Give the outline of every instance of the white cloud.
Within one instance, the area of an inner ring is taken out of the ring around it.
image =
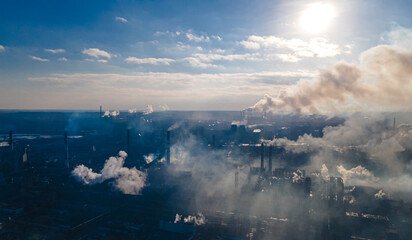
[[[251,49],[255,50],[260,49],[260,44],[256,42],[250,41],[241,41],[240,44],[244,46],[247,49]]]
[[[343,53],[338,44],[329,43],[327,39],[321,38],[314,38],[307,42],[300,39],[295,38],[291,39],[287,39],[274,36],[262,36],[250,35],[246,41],[242,41],[239,43],[248,49],[256,50],[262,48],[277,48],[290,50],[295,57],[332,57]]]
[[[31,59],[38,61],[44,62],[48,62],[50,60],[42,58],[34,56],[30,56]]]
[[[249,53],[245,54],[233,54],[225,55],[214,53],[204,54],[200,53],[196,53],[191,56],[192,57],[187,57],[182,60],[185,61],[189,63],[192,67],[201,68],[218,68],[216,67],[224,68],[224,66],[219,65],[211,64],[211,62],[218,61],[225,61],[246,60],[258,60],[257,56],[259,55],[258,53],[250,54]]]
[[[55,54],[59,53],[63,53],[66,51],[63,49],[45,49],[46,52],[49,52]]]
[[[186,38],[187,36],[188,40],[198,42],[209,42],[210,40],[211,39],[207,36],[202,35],[198,36],[191,33],[186,33]]]
[[[204,54],[196,53],[198,54],[193,54],[192,56],[199,59],[201,61],[206,62],[219,61],[223,60],[227,61],[242,60],[256,60],[256,56],[259,54],[231,54],[227,55],[215,54]]]
[[[125,23],[129,22],[128,21],[128,20],[122,17],[117,16],[116,18],[115,16],[115,20],[118,21]]]
[[[2,45],[0,45],[0,51],[4,51],[5,49],[6,48]]]
[[[58,61],[66,61],[64,62],[68,61],[68,59],[64,57],[60,57],[62,58],[58,58]]]
[[[221,41],[222,39],[220,36],[216,35],[212,35],[212,38],[217,39],[215,40]]]
[[[88,49],[84,49],[82,52],[82,53],[93,57],[98,58],[102,57],[110,59],[111,58],[111,54],[103,50],[101,50],[97,48],[90,48]]]
[[[186,50],[190,50],[203,51],[203,48],[199,46],[193,46],[186,44],[185,44],[181,42],[177,42],[176,47],[178,50],[182,51]]]
[[[213,52],[217,53],[222,54],[226,52],[226,50],[222,49],[214,49],[211,51],[209,52]]]
[[[192,67],[199,68],[216,68],[220,66],[208,63],[202,62],[199,58],[193,57],[187,57],[183,59],[183,60],[188,62]]]
[[[97,62],[102,63],[106,63],[109,62],[105,59],[98,59]]]
[[[299,61],[302,59],[300,58],[299,58],[291,54],[276,54],[277,57],[283,62],[290,62],[294,63]]]
[[[27,79],[30,81],[39,81],[66,84],[77,83],[97,85],[107,85],[111,86],[115,83],[124,83],[129,86],[130,83],[139,84],[140,87],[145,88],[155,88],[166,84],[176,86],[192,86],[196,84],[199,86],[203,84],[206,86],[210,86],[212,84],[231,84],[240,85],[243,83],[250,87],[250,83],[256,85],[261,83],[265,84],[268,83],[272,84],[275,83],[290,84],[290,78],[294,82],[296,81],[292,79],[307,78],[312,78],[317,76],[317,72],[302,70],[296,71],[266,72],[244,73],[229,73],[207,74],[172,73],[160,72],[137,72],[132,75],[116,74],[52,74],[46,77],[32,77]]]
[[[175,61],[174,59],[164,58],[143,58],[129,57],[125,59],[126,62],[131,63],[141,64],[145,64],[160,65],[158,64],[171,65],[169,64]]]

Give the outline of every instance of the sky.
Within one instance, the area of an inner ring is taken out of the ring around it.
[[[98,110],[100,104],[107,110],[143,109],[150,104],[156,110],[164,109],[177,110],[241,110],[253,105],[266,94],[274,96],[302,81],[312,81],[322,72],[341,62],[357,64],[362,52],[379,45],[389,44],[390,33],[402,29],[409,31],[412,27],[411,16],[412,2],[398,0],[388,1],[376,0],[318,1],[234,0],[182,1],[167,0],[153,1],[107,1],[99,0],[41,1],[3,0],[0,5],[0,109],[63,109]]]

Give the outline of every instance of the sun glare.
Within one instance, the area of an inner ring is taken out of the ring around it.
[[[317,33],[322,31],[326,29],[335,15],[334,9],[332,5],[325,3],[317,3],[310,5],[307,9],[302,12],[300,20],[300,25],[303,30],[307,32],[313,33]]]

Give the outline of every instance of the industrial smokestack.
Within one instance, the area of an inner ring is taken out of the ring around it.
[[[130,129],[127,129],[127,148],[129,152],[130,150]]]
[[[66,167],[69,168],[70,168],[69,158],[68,143],[68,135],[67,131],[64,131],[64,142],[65,146],[66,158]]]
[[[102,113],[103,115],[102,110],[102,106],[100,104],[100,113],[99,117],[102,117]]]
[[[396,134],[396,117],[394,117],[393,120],[393,129]]]
[[[238,169],[236,169],[235,176],[235,191],[238,187],[238,172],[239,174]]]
[[[270,146],[269,147],[269,160],[268,171],[270,177],[272,174],[272,148],[274,147]]]
[[[262,174],[264,171],[264,145],[265,144],[261,143],[261,167],[260,167],[261,169],[260,170]]]
[[[9,146],[11,151],[13,151],[13,133],[11,129],[9,132]]]
[[[167,133],[166,146],[166,162],[169,166],[170,164],[170,132],[168,129]]]

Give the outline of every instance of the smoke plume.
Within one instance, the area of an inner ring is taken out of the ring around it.
[[[111,111],[105,111],[105,113],[101,116],[104,117],[108,117],[108,118],[112,117],[116,117],[120,114],[119,111],[115,111],[109,112]]]
[[[131,109],[128,110],[128,111],[130,114],[137,113],[137,109],[135,108]]]
[[[144,111],[143,110],[143,115],[147,115],[153,113],[154,111],[153,106],[151,105],[147,105]]]
[[[198,213],[197,216],[190,216],[190,215],[185,218],[184,217],[184,222],[187,223],[194,223],[196,225],[201,225],[205,224],[206,220],[203,214],[202,213]]]
[[[322,72],[316,80],[302,80],[296,85],[283,92],[278,97],[272,97],[268,95],[247,110],[251,112],[277,112],[316,113],[329,114],[339,112],[370,111],[403,111],[411,109],[404,103],[412,101],[412,59],[412,52],[392,46],[382,45],[370,49],[361,54],[359,66],[341,62],[335,65],[331,70]]]
[[[109,158],[105,163],[103,168],[100,173],[93,172],[93,170],[83,165],[79,165],[72,171],[71,175],[78,181],[84,184],[88,185],[92,185],[103,182],[107,180],[113,180],[113,185],[116,189],[121,191],[126,194],[139,195],[145,184],[147,174],[138,170],[135,167],[131,168],[122,167],[127,156],[127,153],[121,150],[118,155]]]

